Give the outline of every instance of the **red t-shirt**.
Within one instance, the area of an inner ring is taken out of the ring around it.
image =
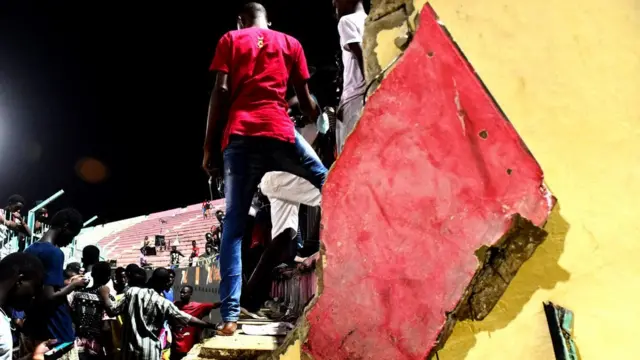
[[[287,114],[288,106],[286,98],[288,79],[307,81],[310,77],[303,49],[299,42],[294,38],[285,34],[268,29],[253,28],[227,32],[218,43],[210,70],[224,72],[229,74],[231,102],[228,120],[222,142],[223,150],[228,143],[229,135],[263,136],[289,142],[295,142],[294,125]]]
[[[200,334],[201,329],[191,326],[184,326],[174,331],[175,347],[176,352],[187,353],[191,350]],[[185,305],[180,301],[176,301],[175,304],[180,310],[194,317],[199,318],[203,317],[206,313],[211,311],[214,307],[214,304],[210,303],[206,303],[190,302]]]

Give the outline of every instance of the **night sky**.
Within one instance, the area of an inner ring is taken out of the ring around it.
[[[28,208],[62,188],[67,193],[48,208],[54,210],[69,206],[77,208],[86,219],[98,214],[101,223],[183,206],[203,201],[208,195],[207,177],[200,168],[208,102],[213,79],[208,69],[218,40],[223,33],[235,28],[235,19],[240,2],[210,1],[191,5],[161,5],[156,1],[151,8],[139,5],[87,2],[58,2],[48,6],[0,7],[0,203],[3,207],[9,195],[17,192],[26,198]],[[262,2],[267,9],[273,29],[285,32],[298,38],[304,47],[309,64],[320,69],[333,66],[339,49],[338,38],[331,0],[275,0]],[[99,160],[107,170],[106,179],[97,182],[91,177],[100,178],[100,168],[86,158]],[[327,86],[334,76],[319,73],[316,77],[317,86]],[[78,174],[84,172],[85,180]]]

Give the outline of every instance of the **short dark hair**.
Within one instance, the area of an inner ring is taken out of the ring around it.
[[[241,16],[244,16],[250,19],[255,19],[259,17],[260,16],[266,16],[267,14],[265,7],[259,3],[255,2],[251,2],[244,5],[241,10],[240,13]]]
[[[127,273],[126,272],[126,271],[124,267],[118,267],[117,269],[116,267],[115,274]],[[136,264],[131,264],[134,265]]]
[[[189,289],[192,293],[193,291],[193,287],[190,285],[185,285],[181,288],[184,289]]]
[[[170,271],[165,268],[161,267],[155,269],[152,274],[147,283],[147,288],[158,289],[164,289],[167,285],[169,283]]]
[[[66,270],[72,271],[76,273],[79,273],[81,268],[82,268],[81,264],[78,262],[71,262],[73,263],[69,263],[66,267]]]
[[[95,279],[109,279],[111,276],[111,267],[109,263],[107,262],[99,262],[95,264],[91,270],[91,276]]]
[[[76,210],[72,208],[67,208],[57,212],[51,220],[50,225],[52,229],[60,229],[67,226],[69,230],[77,234],[79,233],[83,226],[83,222],[81,214]]]
[[[93,245],[88,245],[83,248],[82,255],[82,261],[86,264],[97,264],[100,260],[100,251],[98,247]]]
[[[129,270],[129,265],[127,268],[127,276],[129,280],[129,286],[142,287],[144,287],[146,282],[146,271],[138,266],[132,267],[130,271]]]
[[[8,201],[8,205],[13,205],[19,203],[25,204],[25,198],[18,194],[14,194],[9,197],[7,203]]]
[[[0,281],[4,281],[22,274],[24,280],[33,280],[41,282],[44,276],[44,267],[41,261],[35,256],[31,254],[23,252],[17,252],[8,255],[1,260],[0,261]]]
[[[136,264],[130,264],[126,266],[125,270],[125,274],[129,277],[135,273],[136,269],[141,268]]]

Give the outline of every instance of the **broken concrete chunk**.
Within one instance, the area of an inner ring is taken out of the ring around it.
[[[542,229],[555,201],[544,185],[542,170],[447,33],[438,23],[434,12],[428,5],[422,12],[416,34],[402,58],[384,79],[376,92],[368,100],[362,119],[348,139],[344,151],[331,171],[323,192],[322,240],[325,248],[320,296],[292,337],[309,334],[303,350],[314,359],[422,359],[432,355],[443,343],[458,319],[482,319],[494,306],[523,262],[529,258],[546,235]]]

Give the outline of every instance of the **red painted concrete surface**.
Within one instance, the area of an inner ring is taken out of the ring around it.
[[[485,90],[472,69],[440,26],[432,9],[426,6],[422,11],[416,36],[400,61],[369,100],[359,125],[349,138],[343,153],[330,173],[323,192],[323,241],[326,247],[327,265],[324,270],[324,291],[308,316],[311,331],[303,349],[317,359],[423,359],[432,349],[445,322],[446,313],[454,309],[479,266],[474,252],[483,245],[493,245],[508,230],[513,214],[518,213],[540,226],[544,224],[552,206],[551,196],[544,186],[542,170],[523,144],[519,136]]]

